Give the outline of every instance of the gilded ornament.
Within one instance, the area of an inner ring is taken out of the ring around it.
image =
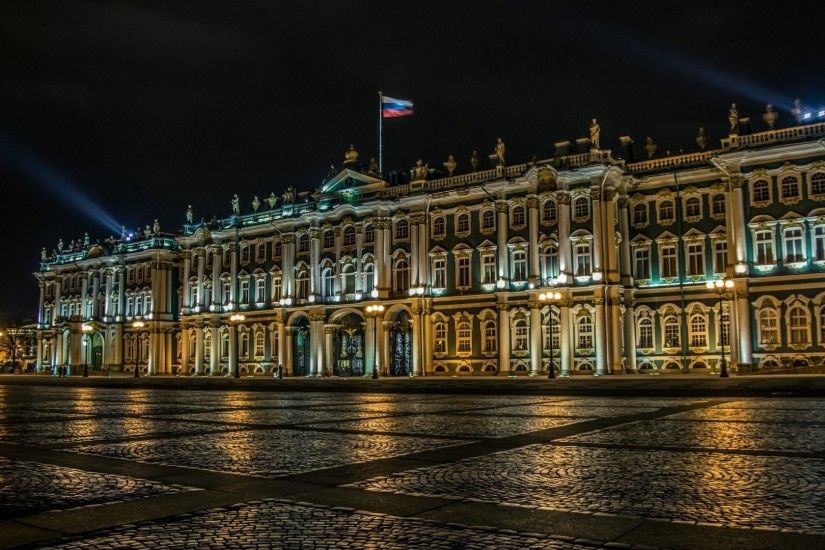
[[[773,130],[777,119],[778,119],[778,112],[776,112],[771,104],[768,104],[765,111],[762,116],[763,121],[768,125],[769,130]]]
[[[657,149],[657,145],[654,142],[652,137],[648,136],[645,140],[645,144],[644,148],[647,154],[648,159],[652,159]]]
[[[447,169],[449,176],[452,176],[454,171],[457,167],[457,163],[454,157],[451,153],[443,164],[446,169]]]

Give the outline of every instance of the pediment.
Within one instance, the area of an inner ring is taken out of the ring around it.
[[[345,192],[349,190],[358,189],[361,193],[377,191],[386,187],[386,182],[380,178],[348,168],[347,167],[324,183],[321,189],[322,194],[333,194]]]

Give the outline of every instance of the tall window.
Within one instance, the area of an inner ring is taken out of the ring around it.
[[[275,304],[281,299],[282,291],[282,280],[279,272],[277,275],[273,275],[271,281],[271,293],[272,303]]]
[[[634,276],[638,279],[650,279],[650,250],[645,247],[641,247],[634,250]]]
[[[559,275],[558,248],[552,245],[545,248],[543,257],[545,278],[548,280],[554,279]]]
[[[638,324],[638,337],[637,346],[638,348],[647,349],[653,348],[653,329],[652,320],[649,318],[642,318]]]
[[[223,300],[222,301],[223,305],[226,306],[229,304],[231,297],[231,287],[232,283],[228,280],[223,282],[222,287]]]
[[[721,216],[725,215],[726,211],[726,200],[724,194],[717,194],[712,197],[711,203],[712,205],[712,214],[717,216]]]
[[[245,359],[249,359],[249,334],[245,332],[240,335],[240,347],[239,354],[241,358]]]
[[[701,217],[701,203],[699,197],[691,197],[686,200],[685,206],[685,215],[688,217]]]
[[[514,333],[514,345],[513,349],[516,351],[526,351],[528,348],[528,332],[526,320],[523,318],[519,318],[515,320],[513,329]]]
[[[457,274],[458,280],[456,285],[460,288],[467,288],[471,286],[470,275],[470,258],[465,256],[457,258]]]
[[[374,267],[372,263],[364,264],[362,276],[363,276],[363,282],[362,289],[368,296],[374,288]]]
[[[492,254],[486,254],[481,257],[482,263],[482,280],[483,284],[493,284],[496,280],[496,257]]]
[[[245,264],[249,262],[249,256],[250,250],[248,245],[245,244],[241,246],[241,250],[240,261]],[[226,261],[225,264],[226,266]]]
[[[727,312],[721,314],[720,322],[720,326],[721,346],[725,347],[730,345],[730,320],[729,316]]]
[[[798,179],[794,176],[787,176],[781,180],[781,198],[786,199],[795,198],[799,196],[800,192]]]
[[[371,224],[365,227],[364,234],[364,241],[367,243],[373,243],[375,239],[375,226]]]
[[[755,202],[766,202],[770,200],[770,193],[769,182],[766,180],[758,180],[752,184],[753,200]]]
[[[405,291],[409,289],[410,273],[409,264],[404,258],[395,263],[394,291]]]
[[[664,320],[664,341],[665,347],[671,348],[680,346],[680,329],[678,320],[675,315],[669,315]]]
[[[433,262],[434,278],[433,276],[434,284],[434,288],[442,289],[446,288],[446,258],[436,258]]]
[[[542,221],[550,223],[555,222],[557,215],[556,203],[553,199],[548,199],[543,203],[542,210]]]
[[[356,231],[353,226],[349,226],[344,229],[343,234],[343,246],[355,246],[356,242]]]
[[[434,219],[433,224],[433,236],[444,236],[446,233],[446,225],[444,216],[439,216]]]
[[[297,271],[297,275],[295,281],[295,299],[307,299],[308,295],[309,279],[308,270],[302,268]]]
[[[356,286],[356,268],[353,264],[349,264],[344,266],[342,274],[344,294],[354,294]]]
[[[488,209],[483,211],[482,216],[482,229],[487,230],[491,230],[495,228],[495,214],[492,209]]]
[[[583,277],[591,275],[592,269],[590,250],[590,245],[587,243],[580,243],[575,245],[574,250],[576,269],[575,275]]]
[[[263,358],[264,354],[264,332],[261,330],[255,333],[254,342],[254,354],[256,358]]]
[[[819,225],[814,228],[813,239],[813,245],[814,261],[821,261],[825,260],[825,225]]]
[[[526,253],[522,250],[515,250],[513,253],[513,275],[512,279],[515,281],[525,281],[527,278],[527,270]]]
[[[395,239],[401,240],[409,238],[409,224],[407,220],[401,219],[396,223],[395,232]]]
[[[810,343],[810,326],[808,318],[808,310],[800,306],[795,306],[788,313],[790,329],[790,344],[806,344]]]
[[[261,304],[265,302],[266,279],[262,276],[256,278],[256,302]]]
[[[335,245],[335,241],[334,232],[332,229],[324,230],[323,237],[323,248],[333,248]]]
[[[588,218],[590,215],[590,203],[588,197],[578,197],[574,202],[574,218]]]
[[[239,303],[244,304],[248,304],[250,296],[249,293],[250,288],[250,284],[248,279],[243,279],[240,283],[240,298]]]
[[[707,327],[705,318],[703,314],[696,314],[691,317],[689,322],[690,330],[690,347],[707,347]]]
[[[460,213],[457,218],[456,227],[457,232],[461,233],[465,233],[470,231],[470,218],[469,214],[465,213]]]
[[[258,243],[256,246],[256,262],[263,262],[266,256],[266,243]]]
[[[442,322],[436,322],[434,326],[434,352],[440,354],[446,353],[447,349],[447,333],[446,324]]]
[[[638,203],[633,208],[633,224],[639,226],[643,226],[648,224],[648,207],[646,203]]]
[[[518,206],[513,207],[511,215],[512,222],[510,223],[514,226],[521,226],[525,225],[525,210],[523,206],[518,205]]]
[[[810,195],[820,195],[825,194],[825,172],[819,172],[810,176]]]
[[[593,349],[593,326],[592,317],[588,314],[578,316],[577,323],[578,349]]]
[[[727,266],[727,240],[718,240],[714,242],[714,273],[717,273],[721,274],[726,272]]]
[[[773,309],[764,309],[759,313],[760,335],[760,340],[762,344],[778,345],[780,343],[779,322],[777,311]]]
[[[207,361],[211,355],[211,348],[212,336],[210,332],[205,332],[204,337],[204,357]]]
[[[332,269],[328,267],[324,269],[322,273],[323,295],[328,298],[334,297],[335,292],[334,287],[335,287],[334,283],[335,279],[334,274]]]
[[[308,235],[304,234],[298,238],[298,252],[308,252],[309,250],[310,240]]]
[[[496,322],[492,320],[489,320],[483,323],[484,339],[484,352],[495,352],[497,349],[497,331]]]
[[[786,228],[784,232],[785,260],[786,263],[796,263],[805,261],[804,246],[804,241],[802,229],[798,227],[793,227],[791,228]]]
[[[659,206],[659,222],[670,222],[674,220],[675,216],[674,203],[669,200],[662,202]]]
[[[660,257],[661,263],[660,278],[669,278],[678,277],[677,258],[676,247],[672,245],[661,246],[660,252],[661,258]]]
[[[704,248],[703,243],[697,242],[687,243],[688,275],[695,276],[703,275],[705,270],[704,265]]]
[[[460,353],[467,353],[471,352],[472,336],[471,323],[468,321],[463,321],[458,324],[457,331],[457,351]]]
[[[759,265],[774,265],[774,257],[773,246],[774,246],[772,230],[759,230],[761,231],[756,231],[754,236],[756,244],[756,263]]]
[[[273,257],[276,258],[280,258],[282,255],[283,246],[281,241],[276,241],[273,246]]]

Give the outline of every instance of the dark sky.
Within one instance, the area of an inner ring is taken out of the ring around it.
[[[265,195],[291,184],[302,190],[316,187],[333,163],[339,166],[350,142],[367,158],[377,152],[377,91],[380,83],[387,94],[415,101],[414,117],[387,121],[385,132],[385,168],[409,168],[419,156],[437,167],[451,152],[465,168],[471,151],[490,152],[497,136],[504,138],[511,163],[552,156],[554,142],[584,136],[591,117],[599,117],[603,146],[618,150],[617,136],[630,134],[639,144],[647,134],[654,137],[661,151],[693,148],[697,125],[704,124],[716,144],[726,129],[728,104],[734,100],[759,130],[763,105],[769,102],[781,109],[780,125],[788,125],[787,103],[797,96],[814,106],[825,103],[821,30],[824,3],[786,1],[763,8],[752,2],[441,2],[237,1],[3,1],[0,5],[0,231],[4,238],[0,314],[31,317],[36,307],[35,271],[41,246],[52,248],[61,235],[67,242],[88,230],[94,240],[112,234],[104,219],[132,228],[158,219],[165,230],[182,224],[186,203],[194,204],[196,218],[228,214],[231,193],[238,192],[247,211],[253,194]]]

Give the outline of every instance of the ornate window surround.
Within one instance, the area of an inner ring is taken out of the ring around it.
[[[768,206],[773,203],[774,186],[772,177],[769,174],[766,169],[756,169],[748,177],[748,185],[750,206],[757,208],[763,208]],[[768,196],[766,200],[756,200],[755,195],[755,185],[760,182],[764,182],[767,188]]]

